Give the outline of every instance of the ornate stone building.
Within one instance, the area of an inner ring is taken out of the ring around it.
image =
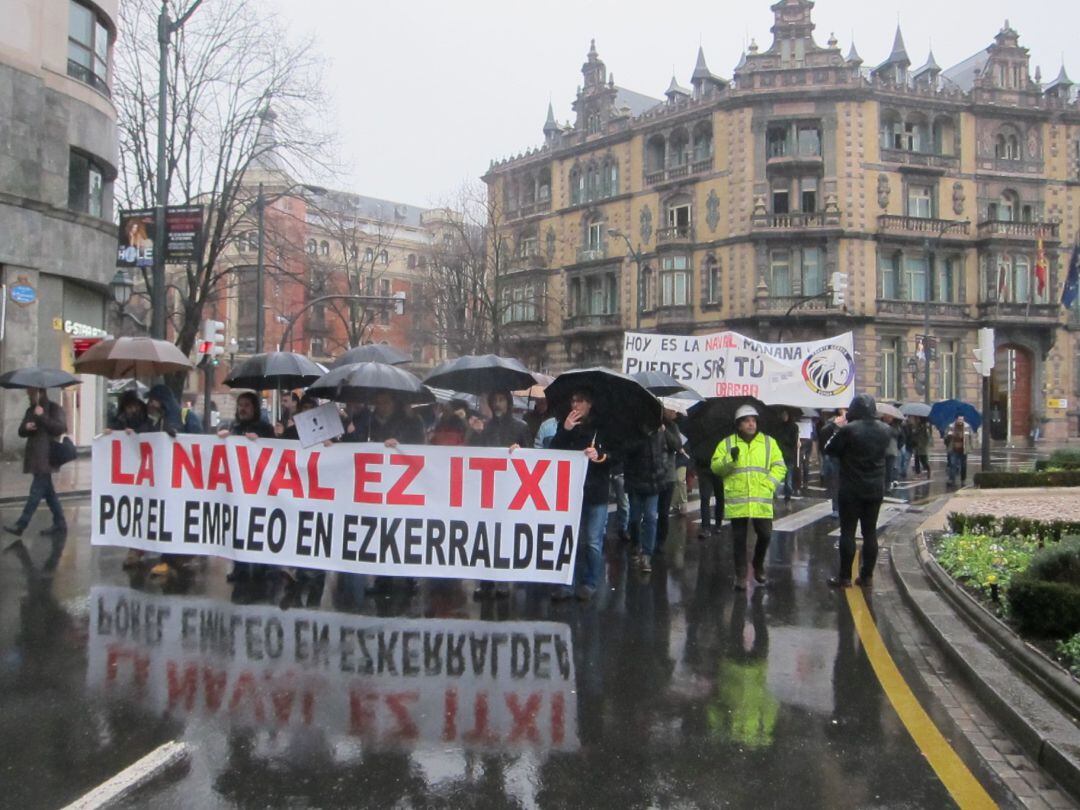
[[[979,400],[979,380],[970,361],[980,325],[997,329],[993,433],[996,438],[1022,438],[1041,415],[1048,438],[1075,434],[1080,378],[1073,328],[1079,322],[1057,304],[1080,218],[1080,105],[1065,71],[1045,84],[1007,21],[987,48],[947,71],[931,55],[915,70],[898,29],[891,54],[873,69],[864,65],[853,44],[845,57],[832,35],[823,47],[814,42],[811,0],[783,0],[774,5],[773,43],[764,51],[752,43],[728,80],[712,74],[700,49],[688,89],[672,79],[663,99],[651,99],[617,87],[593,45],[588,54],[571,124],[559,125],[549,107],[543,146],[492,165],[484,179],[501,209],[499,224],[516,249],[516,262],[497,282],[504,300],[523,302],[505,310],[512,351],[539,368],[620,363],[623,331],[704,332],[730,328],[770,341],[817,338],[849,330],[855,332],[859,387],[886,399],[923,399],[923,333],[933,337],[929,397]],[[841,305],[827,292],[834,277],[847,284]],[[1046,262],[1045,284],[1040,283],[1040,246]]]

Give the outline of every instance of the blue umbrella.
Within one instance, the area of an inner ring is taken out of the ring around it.
[[[930,409],[929,420],[934,427],[943,432],[956,420],[957,416],[963,416],[972,429],[977,431],[981,427],[982,417],[980,412],[971,404],[954,399],[936,402]]]

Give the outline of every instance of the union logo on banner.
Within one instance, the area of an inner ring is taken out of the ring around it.
[[[854,360],[845,347],[837,344],[830,344],[816,349],[805,360],[802,367],[802,376],[807,385],[814,393],[829,396],[839,395],[849,388],[854,378],[855,367]]]

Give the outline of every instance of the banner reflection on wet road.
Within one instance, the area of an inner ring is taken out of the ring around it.
[[[238,606],[209,599],[154,595],[123,588],[99,587],[91,590],[88,686],[91,691],[175,718],[218,721],[227,727],[278,730],[309,727],[352,737],[377,749],[409,750],[435,746],[484,751],[565,751],[578,749],[576,693],[570,627],[560,623],[387,618],[306,610],[286,611],[267,605]]]

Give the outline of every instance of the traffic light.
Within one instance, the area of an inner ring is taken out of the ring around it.
[[[994,328],[980,328],[978,334],[978,347],[972,350],[974,357],[974,367],[980,375],[986,377],[990,375],[995,363]]]
[[[830,285],[832,293],[832,300],[833,306],[840,307],[846,307],[846,301],[847,279],[846,275],[838,271],[832,273],[830,279]]]
[[[217,358],[224,353],[225,336],[224,331],[225,326],[223,322],[211,319],[205,319],[202,325],[202,340],[200,344],[200,353],[206,356],[207,360],[215,366],[218,362]]]

